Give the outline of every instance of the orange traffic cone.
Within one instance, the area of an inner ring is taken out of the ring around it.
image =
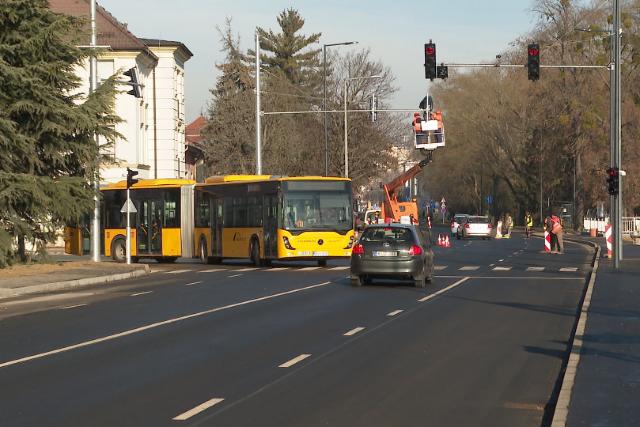
[[[451,246],[450,240],[448,235],[445,235],[445,240],[444,244],[446,248],[450,248]]]
[[[443,246],[443,243],[442,234],[439,234],[438,237],[438,241],[437,245],[441,247]]]

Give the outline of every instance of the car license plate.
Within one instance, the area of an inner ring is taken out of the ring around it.
[[[377,257],[393,257],[397,255],[397,252],[395,251],[373,251],[372,254],[372,256]]]
[[[313,254],[313,256],[327,256],[329,255],[328,251],[314,251]]]

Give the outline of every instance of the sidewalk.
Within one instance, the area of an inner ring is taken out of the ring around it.
[[[640,247],[625,243],[620,271],[614,271],[611,260],[601,258],[596,276],[587,317],[586,328],[582,337],[582,348],[570,399],[568,416],[566,426],[636,426],[640,424]],[[603,238],[589,239],[600,244],[602,253],[607,254]]]
[[[148,264],[135,264],[129,265],[106,261],[95,263],[84,257],[62,256],[64,257],[56,257],[57,261],[48,263],[15,266],[0,270],[0,299],[9,298],[28,294],[48,292],[62,291],[77,287],[111,282],[144,275],[150,272]]]

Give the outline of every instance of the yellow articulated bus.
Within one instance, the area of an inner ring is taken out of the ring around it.
[[[323,267],[329,259],[349,258],[354,241],[351,180],[343,178],[307,176],[303,177],[283,177],[264,175],[228,175],[208,178],[206,182],[195,186],[194,251],[203,262],[219,262],[225,258],[250,258],[255,265],[267,265],[273,260],[314,260]]]
[[[130,196],[137,212],[131,214],[130,220],[131,232],[131,257],[134,262],[141,258],[151,258],[163,262],[173,262],[179,257],[193,257],[193,196],[195,181],[180,179],[153,179],[139,181],[130,188]],[[126,201],[126,180],[117,183],[109,184],[101,188],[101,253],[122,263],[126,258],[126,214],[122,212]],[[79,255],[87,252],[89,245],[80,243],[87,234],[88,227],[70,226],[65,229],[65,249],[67,253]]]

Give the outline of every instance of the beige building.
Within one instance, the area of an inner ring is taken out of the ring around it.
[[[119,74],[119,80],[127,81],[128,77],[120,74],[134,67],[138,70],[139,81],[142,85],[142,98],[137,98],[126,93],[131,87],[123,84],[120,89],[125,92],[117,95],[115,105],[115,113],[124,120],[115,128],[123,137],[112,146],[103,148],[103,152],[111,158],[111,162],[101,166],[101,179],[105,182],[120,181],[126,175],[126,167],[139,170],[141,179],[187,177],[185,133],[185,110],[184,106],[185,64],[193,55],[183,43],[165,40],[138,38],[128,30],[126,25],[120,22],[98,4],[96,11],[97,45],[101,47],[97,66],[98,82],[114,74]],[[57,13],[86,17],[88,22],[90,14],[90,0],[49,0],[50,8]],[[87,94],[89,90],[89,63],[87,60],[77,71],[83,82],[80,91]]]

